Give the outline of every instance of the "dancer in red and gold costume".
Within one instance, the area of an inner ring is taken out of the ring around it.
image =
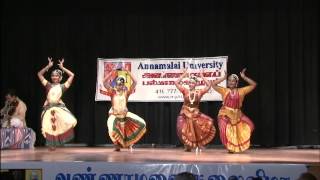
[[[44,73],[48,71],[53,65],[52,58],[48,58],[48,65],[38,72],[38,76],[42,84],[46,88],[47,92],[47,97],[43,107],[43,110],[41,115],[42,123],[42,134],[46,139],[46,143],[50,148],[50,150],[54,150],[56,146],[61,146],[65,143],[73,139],[74,135],[73,129],[77,123],[76,119],[73,115],[66,107],[64,103],[61,98],[63,94],[71,85],[74,78],[74,74],[69,70],[63,66],[64,59],[60,60],[58,65],[60,69],[56,69],[51,72],[51,82],[49,82],[43,77]],[[63,71],[68,75],[68,79],[65,83],[61,84],[62,77]]]
[[[220,138],[225,147],[227,148],[230,153],[240,152],[244,151],[250,147],[250,140],[251,134],[254,128],[254,124],[252,122],[241,110],[242,104],[245,96],[253,90],[256,86],[256,82],[251,79],[245,75],[246,69],[243,69],[240,73],[241,78],[246,81],[250,85],[240,88],[238,88],[239,77],[235,74],[232,74],[228,77],[227,84],[227,88],[221,87],[217,85],[227,79],[227,74],[225,73],[224,77],[216,80],[212,82],[212,86],[217,92],[221,94],[223,101],[223,103],[218,115],[218,122],[220,133]]]
[[[108,131],[109,136],[113,142],[115,146],[115,151],[120,151],[120,148],[131,148],[135,143],[139,141],[146,131],[146,125],[144,120],[138,116],[128,111],[127,106],[128,98],[134,91],[136,84],[136,80],[132,75],[130,71],[121,71],[122,73],[125,72],[125,74],[129,76],[132,82],[129,86],[125,86],[125,82],[127,81],[126,77],[120,76],[117,70],[112,70],[104,79],[104,86],[107,90],[107,95],[111,97],[112,108],[109,111],[109,117],[107,121]],[[112,81],[115,80],[115,84],[112,88]],[[115,79],[111,78],[116,75]]]
[[[196,87],[198,82],[198,78],[194,76],[190,76],[187,81],[188,87],[187,89],[181,84],[184,78],[188,76],[187,70],[184,70],[183,74],[179,78],[175,83],[175,84],[179,91],[183,94],[184,102],[181,110],[179,115],[177,119],[177,133],[180,140],[185,146],[185,151],[190,152],[192,148],[201,148],[210,142],[214,138],[215,134],[215,128],[213,124],[213,119],[204,114],[200,112],[199,107],[200,101],[203,95],[208,92],[211,86],[209,80],[205,79],[202,71],[200,74],[201,79],[205,82],[205,88],[197,90]]]

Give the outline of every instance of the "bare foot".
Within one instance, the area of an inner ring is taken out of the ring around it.
[[[56,147],[54,146],[49,146],[48,150],[51,151],[55,151],[56,149]]]

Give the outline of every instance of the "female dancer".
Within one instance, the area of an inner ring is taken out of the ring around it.
[[[109,111],[109,117],[107,121],[108,133],[115,146],[115,151],[120,151],[120,147],[127,148],[131,148],[135,143],[139,141],[146,131],[146,125],[144,120],[138,116],[128,111],[127,106],[128,98],[134,91],[136,84],[136,79],[132,75],[130,71],[125,71],[127,75],[129,75],[133,82],[133,83],[129,85],[129,88],[126,87],[125,84],[126,79],[118,74],[118,71],[112,70],[104,79],[103,83],[107,91],[107,95],[111,97],[111,101],[112,105],[111,109]],[[111,84],[112,80],[112,76],[116,76],[115,86],[113,88]]]
[[[185,151],[190,152],[192,148],[201,148],[207,144],[214,138],[215,134],[215,128],[213,124],[213,119],[200,112],[199,107],[200,101],[203,95],[208,92],[211,86],[209,81],[205,79],[201,71],[200,76],[205,83],[205,88],[198,90],[196,88],[198,81],[197,77],[189,77],[188,81],[187,81],[189,88],[186,88],[181,85],[182,80],[188,75],[186,68],[182,74],[175,83],[175,84],[179,91],[183,94],[184,102],[181,110],[179,115],[177,119],[177,133],[180,140],[185,145]]]
[[[42,84],[46,88],[47,92],[47,97],[43,107],[43,110],[41,115],[42,123],[42,134],[46,139],[46,143],[50,148],[50,150],[54,150],[56,146],[60,146],[69,141],[74,137],[73,129],[77,123],[76,119],[73,115],[66,107],[61,98],[64,92],[69,88],[72,83],[74,76],[72,72],[63,66],[64,59],[60,60],[58,65],[60,69],[56,69],[51,72],[51,82],[49,82],[43,77],[44,73],[48,71],[53,65],[52,58],[48,58],[48,65],[46,66],[38,72],[38,76]],[[65,83],[61,84],[62,75],[64,71],[69,77]]]
[[[238,152],[242,152],[249,148],[250,144],[250,137],[252,132],[254,128],[254,125],[251,121],[246,115],[242,113],[241,109],[242,105],[245,95],[252,91],[256,86],[256,82],[246,76],[245,73],[246,69],[243,69],[240,73],[241,78],[245,80],[249,85],[241,88],[238,88],[239,77],[235,74],[231,74],[228,78],[227,83],[227,88],[220,87],[218,84],[227,79],[227,74],[222,78],[212,82],[213,89],[220,93],[223,99],[223,103],[218,115],[218,124],[220,132],[220,138],[225,147],[227,148],[230,153]]]

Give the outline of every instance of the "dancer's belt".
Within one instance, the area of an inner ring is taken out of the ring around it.
[[[226,107],[228,106],[223,106],[223,108],[224,108],[231,111],[236,112],[237,112],[241,111],[242,110],[237,108],[236,110],[236,108]]]
[[[65,104],[61,103],[50,103],[46,105],[43,107],[43,110],[46,110],[53,107],[65,107]]]
[[[119,118],[123,118],[127,116],[126,115],[128,111],[115,111],[113,110],[108,113],[111,115],[113,115]]]
[[[200,111],[198,108],[188,107],[190,106],[183,105],[181,112],[182,113],[189,118],[193,118],[198,116]]]
[[[232,125],[235,125],[239,123],[241,115],[242,115],[241,109],[237,109],[224,106],[223,106],[219,112],[219,116],[221,115],[226,116],[228,117]]]

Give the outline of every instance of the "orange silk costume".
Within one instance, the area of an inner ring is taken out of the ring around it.
[[[211,142],[215,135],[216,130],[214,126],[213,119],[206,115],[200,112],[199,107],[200,101],[203,94],[197,91],[193,95],[191,99],[190,96],[189,91],[185,90],[182,93],[184,98],[184,102],[181,110],[179,115],[177,119],[177,134],[180,140],[186,146],[190,148],[200,147],[204,146],[210,142]]]
[[[242,105],[245,95],[252,91],[255,87],[250,85],[245,87],[237,89],[234,94],[231,91],[231,89],[217,86],[215,89],[218,93],[220,93],[223,99],[223,105],[220,109],[218,116],[218,123],[220,134],[220,138],[222,142],[227,149],[232,152],[242,152],[250,147],[250,140],[251,134],[254,129],[254,125],[252,122],[241,110]]]

